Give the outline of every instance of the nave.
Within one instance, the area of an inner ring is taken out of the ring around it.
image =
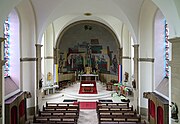
[[[86,104],[84,108],[82,103],[95,103],[99,101],[106,101],[103,103],[109,103],[109,99],[111,102],[112,103],[124,103],[120,100],[123,99],[125,98],[124,97],[117,94],[116,91],[107,91],[106,89],[106,85],[105,85],[99,81],[97,81],[96,84],[97,90],[97,94],[79,94],[80,84],[80,82],[73,83],[73,85],[69,86],[68,87],[61,90],[57,90],[55,94],[51,94],[45,95],[44,96],[40,105],[39,104],[39,109],[42,111],[43,106],[47,106],[46,103],[66,103],[70,104],[74,102],[75,101],[80,103],[80,107],[79,116],[77,123],[80,124],[98,124],[98,118],[96,108],[97,110],[97,106],[92,107],[93,105],[92,106],[88,108],[88,104]],[[135,110],[136,102],[135,104],[134,99],[132,96],[128,96],[124,99],[128,99],[130,100],[129,106],[133,106]],[[32,117],[28,119],[27,123],[31,122],[32,124]],[[141,122],[144,122],[145,119],[141,116]],[[132,122],[130,123],[126,123],[129,124],[134,123]],[[69,102],[64,102],[64,101],[68,101]],[[104,123],[102,124],[106,124],[108,123]],[[111,123],[114,124],[115,122]],[[110,123],[109,121],[108,124]],[[125,123],[124,121],[123,123]]]

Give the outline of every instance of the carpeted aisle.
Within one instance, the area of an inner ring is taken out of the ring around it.
[[[96,109],[96,102],[80,102],[80,109]]]

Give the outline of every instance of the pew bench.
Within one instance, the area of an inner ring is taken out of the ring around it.
[[[43,111],[78,111],[79,113],[79,107],[75,106],[50,106],[44,107],[43,105]]]
[[[137,112],[135,111],[131,111],[130,109],[130,111],[116,110],[99,110],[97,114],[98,116],[101,115],[99,116],[104,115],[133,115],[131,116],[137,115]]]
[[[48,124],[48,123],[51,124],[55,123],[68,124],[77,124],[78,117],[76,116],[72,116],[74,115],[70,116],[34,116],[33,121],[34,124],[41,123],[45,123],[43,124],[47,123]]]
[[[141,116],[139,115],[99,115],[98,119],[98,123],[101,124],[103,124],[103,122],[107,123],[112,122],[119,122],[117,123],[122,122],[131,122],[140,123],[141,121]]]
[[[112,106],[123,108],[128,108],[129,106],[129,102],[122,103],[118,103],[106,102],[96,102],[96,106],[99,107],[110,106],[114,107]]]
[[[62,111],[56,110],[58,111],[39,111],[38,114],[40,116],[69,116],[74,115],[79,116],[79,111],[78,110],[66,111]]]
[[[79,103],[76,104],[72,103],[50,103],[46,102],[46,107],[49,106],[79,106]]]

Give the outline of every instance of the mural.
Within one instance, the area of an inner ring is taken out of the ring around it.
[[[85,21],[69,26],[62,34],[61,39],[60,39],[58,48],[60,49],[60,54],[59,52],[60,57],[59,64],[60,69],[58,70],[61,72],[77,71],[79,72],[84,71],[85,66],[86,67],[92,67],[92,72],[99,71],[105,73],[117,74],[118,72],[118,60],[119,46],[118,42],[110,29],[104,25],[100,24],[97,22],[92,21],[92,22],[88,20],[89,21]]]
[[[99,45],[98,39],[92,39],[90,43],[86,42],[79,43],[73,46],[74,47],[67,48],[68,50],[68,52],[63,54],[61,52],[61,55],[60,59],[62,60],[64,60],[59,62],[60,67],[59,65],[61,71],[73,71],[84,72],[84,68],[87,67],[92,67],[92,72],[96,72],[97,71],[105,73],[117,74],[118,66],[118,61],[116,56],[117,56],[112,50],[111,52],[109,47],[108,45],[105,49],[100,43]],[[102,52],[103,50],[104,52],[104,53]],[[112,57],[113,55],[113,59]],[[64,59],[65,58],[67,59]],[[65,63],[62,63],[63,62]]]

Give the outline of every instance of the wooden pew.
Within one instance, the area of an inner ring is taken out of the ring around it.
[[[46,103],[46,108],[43,104],[43,111],[78,111],[79,114],[79,101],[77,104],[69,103]]]
[[[141,116],[139,115],[99,115],[98,120],[99,124],[101,124],[103,122],[131,122],[140,123],[141,121]]]
[[[77,121],[78,119],[76,115],[73,115],[69,116],[34,116],[33,121],[34,124],[42,124],[40,123],[45,124],[45,123],[48,124],[52,124],[56,123],[63,124],[77,124]]]
[[[40,116],[69,116],[74,115],[79,116],[79,111],[77,110],[71,110],[73,111],[69,110],[71,111],[66,110],[68,111],[64,111],[54,110],[56,111],[51,110],[49,111],[39,111],[38,114]]]
[[[75,104],[75,105],[72,103],[46,103],[46,106],[43,106],[43,111],[39,111],[39,115],[38,116],[34,116],[33,123],[36,124],[47,123],[51,124],[55,123],[66,124],[77,124],[77,122],[79,115],[79,103]]]
[[[72,103],[50,103],[46,102],[46,107],[49,106],[79,106],[79,103],[76,104]]]
[[[129,102],[122,103],[118,103],[106,102],[96,102],[96,106],[99,107],[109,106],[114,107],[127,108],[129,108]]]
[[[97,102],[97,106],[96,111],[97,109],[97,114],[99,122],[99,124],[103,123],[104,122],[131,122],[140,123],[141,121],[141,116],[136,113],[136,111],[133,111],[133,106],[129,106],[129,102],[125,103],[106,103],[102,102],[104,103]]]
[[[131,116],[137,115],[137,112],[132,110],[128,111],[124,110],[99,110],[97,114],[99,115],[97,116],[101,115],[99,116],[104,115],[133,115]]]

